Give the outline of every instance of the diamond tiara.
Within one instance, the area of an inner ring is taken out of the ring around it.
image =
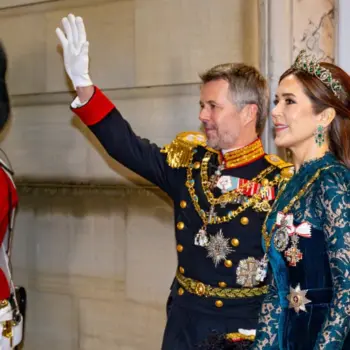
[[[344,90],[339,80],[333,78],[331,71],[321,66],[319,62],[315,56],[308,55],[305,50],[302,50],[296,58],[292,66],[292,68],[303,71],[316,77],[325,85],[330,88],[336,97],[340,99],[343,92],[344,94]]]

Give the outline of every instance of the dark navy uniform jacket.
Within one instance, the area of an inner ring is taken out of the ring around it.
[[[138,137],[113,104],[96,86],[95,93],[88,103],[73,110],[92,131],[112,158],[159,187],[171,197],[174,203],[174,215],[178,262],[178,272],[186,277],[214,287],[224,286],[228,288],[243,288],[237,281],[236,273],[239,262],[250,257],[260,259],[264,256],[261,244],[261,227],[266,214],[249,208],[229,222],[208,226],[208,233],[214,235],[221,229],[228,242],[234,242],[233,251],[216,268],[211,258],[206,257],[208,253],[205,248],[194,245],[194,238],[203,224],[201,219],[194,207],[193,200],[186,185],[188,166],[192,166],[192,173],[199,205],[205,211],[209,211],[209,205],[203,190],[200,167],[192,165],[201,163],[208,148],[201,143],[189,145],[196,150],[191,165],[182,164],[178,167],[170,166],[167,152],[148,140]],[[263,295],[244,298],[229,299],[216,297],[201,297],[185,290],[175,278],[168,302],[168,320],[162,349],[170,350],[179,349],[184,350],[193,348],[213,330],[226,333],[237,332],[239,328],[248,329],[255,329]],[[273,171],[266,177],[271,180],[288,164],[275,157],[273,163],[265,156],[247,165],[232,169],[223,170],[221,174],[251,180],[268,167],[274,166]],[[218,155],[213,153],[208,166],[209,176],[215,172],[218,164]],[[237,209],[240,204],[231,204],[224,208],[218,208],[218,215],[225,215],[228,211]],[[266,281],[255,286],[260,287],[267,283]]]

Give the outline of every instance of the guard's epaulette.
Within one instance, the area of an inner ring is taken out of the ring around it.
[[[289,178],[293,176],[294,174],[294,168],[293,164],[285,161],[278,156],[273,154],[267,154],[266,156],[265,154],[265,159],[271,164],[275,166],[280,169],[281,169],[281,172],[280,173],[283,178]]]
[[[199,146],[207,147],[206,142],[206,138],[204,134],[199,132],[191,131],[193,132],[183,132],[179,133],[173,141],[168,145],[164,146],[164,148],[160,151],[167,154],[167,162],[170,167],[175,168],[186,167],[190,164],[192,156],[193,149]]]

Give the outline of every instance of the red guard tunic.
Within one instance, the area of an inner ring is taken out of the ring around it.
[[[5,238],[7,239],[7,232],[10,218],[13,210],[17,207],[18,199],[18,195],[16,189],[12,180],[10,177],[2,167],[0,167],[0,244],[7,244],[7,242],[4,242]],[[0,300],[9,298],[10,294],[10,287],[9,282],[6,276],[2,266],[0,266]]]

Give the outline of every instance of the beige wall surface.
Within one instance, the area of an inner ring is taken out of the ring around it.
[[[28,318],[25,349],[35,350],[82,349],[159,350],[165,322],[165,303],[176,266],[172,206],[171,201],[160,191],[108,158],[96,141],[71,113],[69,104],[73,96],[64,71],[55,31],[62,17],[71,12],[84,18],[90,43],[92,80],[111,98],[137,133],[162,146],[172,140],[179,131],[198,130],[199,73],[215,64],[232,61],[244,61],[255,65],[259,63],[258,10],[255,0],[216,0],[67,0],[0,10],[0,32],[9,57],[8,81],[13,105],[13,119],[2,144],[10,158],[19,182],[20,208],[17,218],[13,257],[16,282],[25,285],[28,291]]]

